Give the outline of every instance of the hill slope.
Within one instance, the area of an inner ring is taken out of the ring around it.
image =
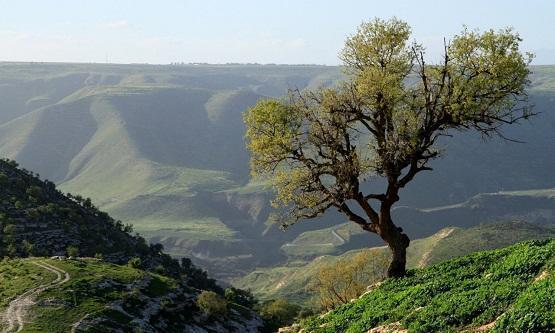
[[[525,242],[503,249],[477,253],[438,264],[428,268],[409,271],[408,276],[401,279],[389,279],[355,301],[340,307],[322,316],[308,319],[288,331],[323,332],[335,333],[344,332],[447,332],[480,331],[503,332],[554,332],[555,325],[555,240]]]
[[[131,328],[145,332],[161,332],[169,330],[188,332],[256,332],[262,323],[257,314],[251,309],[238,305],[232,298],[226,302],[227,312],[215,318],[207,315],[196,303],[203,290],[215,292],[223,299],[224,290],[186,259],[180,263],[162,252],[159,245],[148,245],[143,237],[129,235],[129,228],[92,205],[90,200],[65,195],[58,191],[53,183],[42,181],[31,172],[17,168],[17,162],[0,160],[0,253],[4,258],[0,263],[0,329],[4,332],[122,332]],[[52,260],[56,258],[65,258],[66,254],[77,258],[70,260]]]
[[[257,332],[261,322],[253,311],[236,304],[230,304],[226,317],[210,318],[197,308],[196,301],[199,292],[178,279],[151,273],[131,267],[111,264],[92,259],[67,260],[63,261],[41,258],[2,261],[0,264],[0,328],[5,332],[122,332],[126,331],[157,332]]]
[[[517,221],[479,225],[466,229],[454,227],[446,228],[429,237],[413,240],[407,250],[407,267],[412,268],[424,267],[460,256],[467,255],[474,252],[499,248],[511,245],[521,241],[537,239],[555,238],[555,225],[540,225]],[[233,280],[233,284],[239,288],[250,288],[255,295],[262,299],[270,299],[283,298],[310,306],[316,293],[309,288],[316,280],[319,271],[323,268],[341,261],[347,261],[355,258],[357,254],[367,250],[352,250],[336,256],[329,255],[321,256],[309,261],[296,260],[282,266],[267,268],[259,268],[242,277]],[[385,255],[389,255],[389,249],[382,247],[376,249]],[[373,258],[368,258],[369,262]]]

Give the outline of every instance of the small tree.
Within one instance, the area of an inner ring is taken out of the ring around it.
[[[67,254],[70,258],[71,257],[75,258],[79,256],[79,249],[78,247],[73,245],[69,245],[66,249]]]
[[[257,304],[257,300],[254,296],[249,290],[245,290],[239,289],[232,287],[225,289],[224,294],[226,300],[230,303],[235,303],[248,308],[253,308]]]
[[[297,317],[301,309],[300,306],[289,302],[283,299],[274,300],[268,301],[260,305],[258,311],[264,321],[264,327],[263,332],[276,332],[281,327],[289,325],[293,323]]]
[[[24,239],[21,245],[25,254],[28,256],[30,256],[34,255],[34,245],[26,239]]]
[[[141,259],[137,257],[134,257],[129,259],[127,264],[129,267],[139,269],[141,267],[142,263]]]
[[[478,32],[465,30],[446,45],[443,60],[435,65],[426,64],[421,44],[408,43],[411,31],[407,24],[397,19],[386,21],[377,19],[361,25],[356,33],[347,39],[341,56],[347,77],[338,87],[304,92],[292,91],[285,100],[263,99],[246,113],[248,147],[251,152],[251,169],[255,176],[268,177],[277,191],[274,206],[283,210],[282,223],[284,227],[303,219],[315,218],[331,208],[337,209],[364,230],[379,235],[391,249],[392,258],[387,275],[397,277],[405,275],[406,253],[410,238],[392,221],[391,208],[399,199],[400,190],[413,180],[418,173],[431,169],[429,162],[439,156],[438,138],[450,135],[452,130],[474,130],[486,136],[500,134],[501,125],[514,123],[533,114],[526,105],[525,87],[528,83],[530,55],[523,55],[519,50],[520,37],[511,30]],[[363,191],[361,186],[369,177],[384,177],[385,187]]]
[[[197,298],[197,303],[196,301],[197,306],[207,314],[213,317],[222,316],[227,314],[227,301],[223,297],[212,291],[202,291]]]
[[[366,249],[352,256],[342,258],[337,262],[331,263],[320,268],[311,289],[315,291],[317,300],[321,307],[328,310],[332,309],[342,304],[345,304],[364,293],[369,285],[383,279],[386,275],[388,260],[388,253],[379,249]]]

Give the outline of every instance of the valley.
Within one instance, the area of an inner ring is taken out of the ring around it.
[[[2,63],[0,67],[0,95],[4,101],[0,108],[0,155],[17,160],[23,166],[58,184],[63,191],[92,198],[93,203],[116,218],[133,225],[134,229],[150,241],[162,243],[168,252],[177,257],[188,256],[219,278],[229,281],[256,268],[283,264],[300,256],[307,260],[325,254],[335,255],[357,248],[382,245],[379,239],[344,224],[344,218],[332,212],[317,221],[297,224],[284,232],[271,222],[269,201],[271,194],[264,184],[250,179],[248,173],[248,155],[244,146],[242,112],[260,98],[281,96],[290,88],[307,89],[335,84],[341,77],[341,68],[321,66],[200,65],[174,66]],[[527,142],[523,144],[494,140],[487,143],[462,133],[445,145],[450,151],[434,164],[434,174],[424,174],[407,190],[394,212],[395,219],[414,238],[428,237],[446,226],[466,227],[492,221],[519,218],[530,222],[554,223],[553,190],[555,183],[550,171],[555,164],[552,144],[555,140],[555,119],[551,110],[555,104],[555,75],[551,66],[533,67],[531,97],[539,116],[518,127],[510,128],[505,135]],[[370,182],[364,186],[380,186],[379,182]]]

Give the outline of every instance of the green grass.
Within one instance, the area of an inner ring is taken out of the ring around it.
[[[24,327],[23,332],[68,332],[71,325],[87,314],[95,316],[105,313],[105,306],[112,302],[129,298],[133,290],[128,289],[127,285],[132,285],[146,278],[151,279],[142,292],[149,297],[158,297],[169,294],[176,286],[177,282],[170,278],[146,272],[126,266],[117,265],[101,262],[91,259],[61,261],[39,258],[20,260],[11,260],[0,263],[0,289],[3,296],[0,301],[0,312],[4,309],[9,301],[26,290],[48,282],[54,280],[55,275],[31,263],[34,262],[46,262],[69,273],[71,279],[67,282],[38,294],[36,301],[37,306],[33,306]],[[119,312],[109,313],[111,320],[123,315]],[[134,309],[127,309],[131,314]],[[119,318],[128,320],[131,318]]]
[[[176,219],[169,220],[163,219],[152,219],[134,220],[134,229],[149,238],[155,237],[161,241],[171,237],[180,240],[229,240],[235,238],[236,233],[230,230],[227,226],[217,219],[213,218],[189,219],[180,221]]]
[[[55,278],[54,274],[39,267],[26,260],[16,259],[14,260],[5,260],[0,262],[0,312],[4,309],[12,299],[21,294],[28,289],[36,287]]]
[[[455,257],[465,255],[472,252],[495,249],[513,244],[521,241],[533,239],[543,239],[555,237],[555,225],[543,226],[516,221],[510,222],[479,225],[468,229],[456,229],[451,236],[437,243],[430,255],[429,264],[437,263]]]
[[[555,228],[551,226],[541,226],[517,221],[480,225],[466,229],[458,228],[446,228],[429,237],[412,240],[407,251],[407,267],[414,268],[429,265],[475,252],[509,246],[518,242],[533,239],[543,239],[555,237]],[[293,260],[282,266],[267,268],[259,268],[244,276],[234,280],[233,285],[245,289],[249,288],[261,299],[285,298],[295,302],[311,305],[313,294],[306,288],[313,282],[316,275],[321,268],[334,263],[344,258],[353,257],[362,250],[354,250],[338,255],[325,255],[312,260],[307,260],[300,258]],[[389,251],[384,246],[380,251]]]
[[[324,316],[309,319],[301,323],[301,327],[308,332],[336,333],[340,332],[361,333],[377,326],[398,323],[410,332],[455,332],[468,328],[473,328],[490,323],[498,319],[493,330],[497,332],[547,332],[555,330],[555,300],[553,296],[555,253],[555,240],[529,241],[503,249],[477,253],[445,262],[425,269],[411,270],[404,279],[389,279],[373,291],[352,303],[340,307]],[[543,281],[533,282],[544,270],[548,276]]]

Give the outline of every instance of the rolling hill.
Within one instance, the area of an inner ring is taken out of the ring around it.
[[[289,244],[311,243],[311,232],[340,240],[327,229],[343,222],[344,218],[332,212],[318,221],[297,224],[284,233],[268,221],[270,192],[261,184],[252,183],[248,174],[248,155],[244,147],[242,112],[260,98],[283,95],[288,88],[311,88],[333,84],[341,78],[341,68],[321,66],[231,65],[195,65],[177,66],[1,63],[0,72],[0,155],[18,160],[25,168],[34,170],[59,185],[62,190],[91,198],[95,204],[115,217],[129,223],[150,241],[162,243],[171,255],[189,256],[219,277],[226,279],[243,274],[255,267],[280,264],[297,255]],[[547,194],[555,187],[553,143],[555,139],[555,74],[552,66],[535,67],[530,97],[540,115],[530,122],[508,130],[505,135],[527,142],[522,144],[493,140],[486,144],[466,133],[458,133],[445,144],[446,156],[433,165],[435,171],[419,178],[404,192],[396,214],[398,221],[416,238],[429,236],[456,220],[461,227],[500,218],[526,215],[531,222],[541,219],[552,219],[553,209],[550,199],[530,194],[530,190]],[[341,251],[380,244],[379,240],[368,235],[358,235],[348,241],[326,247],[323,251],[317,246],[305,255],[337,254]],[[514,197],[519,206],[510,204],[508,211],[494,209],[509,202],[507,192],[529,191]],[[475,198],[489,206],[456,206]],[[443,207],[432,212],[428,207]]]

